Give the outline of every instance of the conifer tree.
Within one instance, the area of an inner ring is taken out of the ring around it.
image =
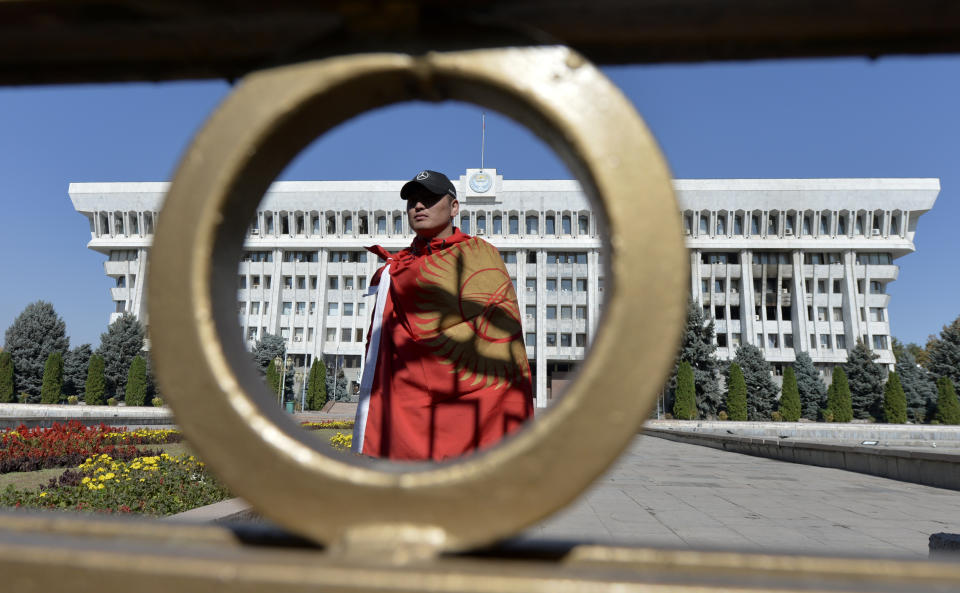
[[[749,344],[743,344],[737,351],[735,360],[743,374],[747,390],[747,416],[750,421],[769,420],[776,404],[779,390],[772,378],[772,367],[764,358],[759,348]]]
[[[39,402],[43,375],[47,359],[52,352],[66,352],[69,348],[69,341],[65,333],[66,325],[49,302],[38,301],[28,305],[7,329],[5,335],[5,351],[9,352],[13,360],[15,371],[17,389],[29,395],[28,402]]]
[[[854,417],[861,419],[881,418],[884,381],[884,372],[882,367],[874,361],[880,356],[871,350],[862,339],[858,339],[856,345],[849,353],[847,362],[843,367],[848,380]]]
[[[799,420],[801,416],[801,404],[795,372],[792,367],[788,367],[784,370],[782,392],[779,405],[779,411],[784,421],[791,422],[795,422]]]
[[[334,401],[345,401],[349,399],[349,395],[347,393],[347,383],[345,375],[343,371],[339,370],[334,377],[333,373],[328,372],[326,376],[328,398],[332,399]]]
[[[935,410],[937,397],[937,388],[935,380],[929,372],[918,364],[909,348],[905,348],[905,352],[897,359],[896,369],[906,400],[908,418],[913,422],[920,423],[931,420]]]
[[[943,327],[939,338],[934,341],[930,350],[927,368],[935,377],[948,377],[955,384],[960,383],[960,316],[949,325]]]
[[[87,375],[85,383],[84,398],[87,405],[104,405],[106,401],[105,393],[106,389],[104,373],[104,359],[98,354],[92,354],[89,362]]]
[[[937,409],[934,419],[940,423],[952,425],[960,424],[960,403],[958,400],[952,380],[948,377],[942,377],[937,382],[938,390]]]
[[[726,408],[729,420],[734,421],[743,421],[747,420],[747,389],[743,373],[737,363],[733,362],[729,367],[727,384],[728,388],[726,402]]]
[[[52,352],[48,357],[45,366],[41,390],[41,403],[48,404],[55,404],[59,402],[62,394],[63,372],[63,360],[61,352]]]
[[[144,358],[138,355],[132,361],[129,370],[125,388],[125,402],[127,406],[145,406],[147,390],[146,362]]]
[[[308,409],[313,410],[320,410],[325,404],[327,399],[326,386],[326,366],[316,357],[312,363],[308,379],[307,396]]]
[[[818,419],[821,409],[826,407],[827,388],[816,369],[809,354],[805,352],[799,352],[796,356],[794,368],[801,405],[802,417],[814,421]]]
[[[673,408],[673,412],[674,418],[682,420],[691,420],[695,418],[697,408],[695,399],[696,395],[693,368],[687,361],[681,361],[678,367],[677,376],[677,385]]]
[[[272,363],[267,365],[266,370],[266,379],[267,385],[273,395],[280,399],[282,395],[280,392],[280,373],[277,369],[275,364]]]
[[[686,324],[676,364],[669,385],[670,389],[675,391],[677,387],[677,377],[680,361],[687,361],[693,370],[695,391],[696,408],[701,418],[715,417],[722,401],[722,394],[719,384],[719,364],[714,355],[717,347],[715,343],[715,327],[712,320],[706,324],[701,308],[696,302],[688,301]]]
[[[841,365],[836,365],[833,371],[832,383],[828,389],[827,406],[827,412],[831,417],[833,422],[851,422],[853,415],[851,400],[851,393],[846,375]]]
[[[896,372],[890,372],[888,378],[884,391],[884,399],[883,408],[885,422],[893,424],[904,424],[907,420],[907,411],[906,398],[899,377]]]
[[[64,354],[64,370],[63,393],[66,395],[80,395],[84,387],[90,357],[92,353],[92,349],[90,344],[83,344],[68,351]]]
[[[0,353],[0,403],[11,403],[16,402],[14,382],[14,366],[12,356],[8,351],[5,350]]]
[[[104,360],[104,374],[106,381],[106,391],[109,397],[118,398],[125,390],[126,381],[130,365],[134,357],[140,354],[144,344],[144,329],[139,320],[133,314],[125,313],[109,325],[107,332],[101,334],[101,343],[97,352]]]

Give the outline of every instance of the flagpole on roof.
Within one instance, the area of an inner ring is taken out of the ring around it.
[[[484,166],[485,137],[485,113],[482,113],[482,126],[481,149],[481,171],[483,170]]]

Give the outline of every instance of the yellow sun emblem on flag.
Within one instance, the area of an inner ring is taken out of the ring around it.
[[[452,372],[458,373],[461,380],[473,379],[473,385],[507,385],[520,378],[529,378],[529,368],[522,339],[522,328],[515,290],[496,248],[484,241],[474,238],[427,257],[420,271],[415,327],[417,338],[433,350],[445,362],[452,365]]]

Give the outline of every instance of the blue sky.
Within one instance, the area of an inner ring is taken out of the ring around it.
[[[901,277],[890,286],[892,334],[906,341],[920,342],[960,315],[960,277],[953,259],[958,253],[960,122],[960,57],[928,57],[792,61],[607,68],[606,72],[632,100],[657,137],[677,178],[863,177],[940,177],[942,190],[934,209],[920,220],[915,253],[898,260]],[[102,256],[85,248],[89,227],[68,201],[67,184],[82,181],[168,181],[180,154],[199,125],[231,88],[222,81],[149,84],[0,88],[0,254],[0,331],[5,330],[28,302],[50,300],[66,322],[72,345],[88,342],[98,344],[112,308]],[[363,115],[321,138],[286,169],[283,179],[405,179],[424,167],[455,174],[479,164],[480,108],[461,104],[405,104]],[[542,143],[521,127],[488,111],[486,164],[509,178],[567,178],[566,168]]]

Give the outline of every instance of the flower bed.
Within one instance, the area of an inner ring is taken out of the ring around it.
[[[107,454],[101,454],[87,459],[74,470],[66,470],[60,477],[51,479],[47,485],[33,490],[16,490],[12,486],[0,494],[0,506],[104,512],[109,513],[136,513],[160,516],[173,514],[221,501],[231,496],[225,487],[206,471],[204,464],[191,456],[170,456],[166,454],[136,457],[127,461],[118,460]]]
[[[305,428],[313,430],[330,429],[353,429],[354,425],[354,420],[326,420],[328,421],[312,422],[302,422],[301,426]]]
[[[152,455],[153,451],[139,449],[137,445],[179,442],[182,438],[178,430],[145,430],[127,431],[123,428],[101,425],[88,427],[75,420],[64,424],[55,423],[51,428],[28,428],[24,425],[0,432],[0,473],[27,471],[49,468],[76,466],[89,457],[105,454],[120,460],[130,460],[137,456]]]

